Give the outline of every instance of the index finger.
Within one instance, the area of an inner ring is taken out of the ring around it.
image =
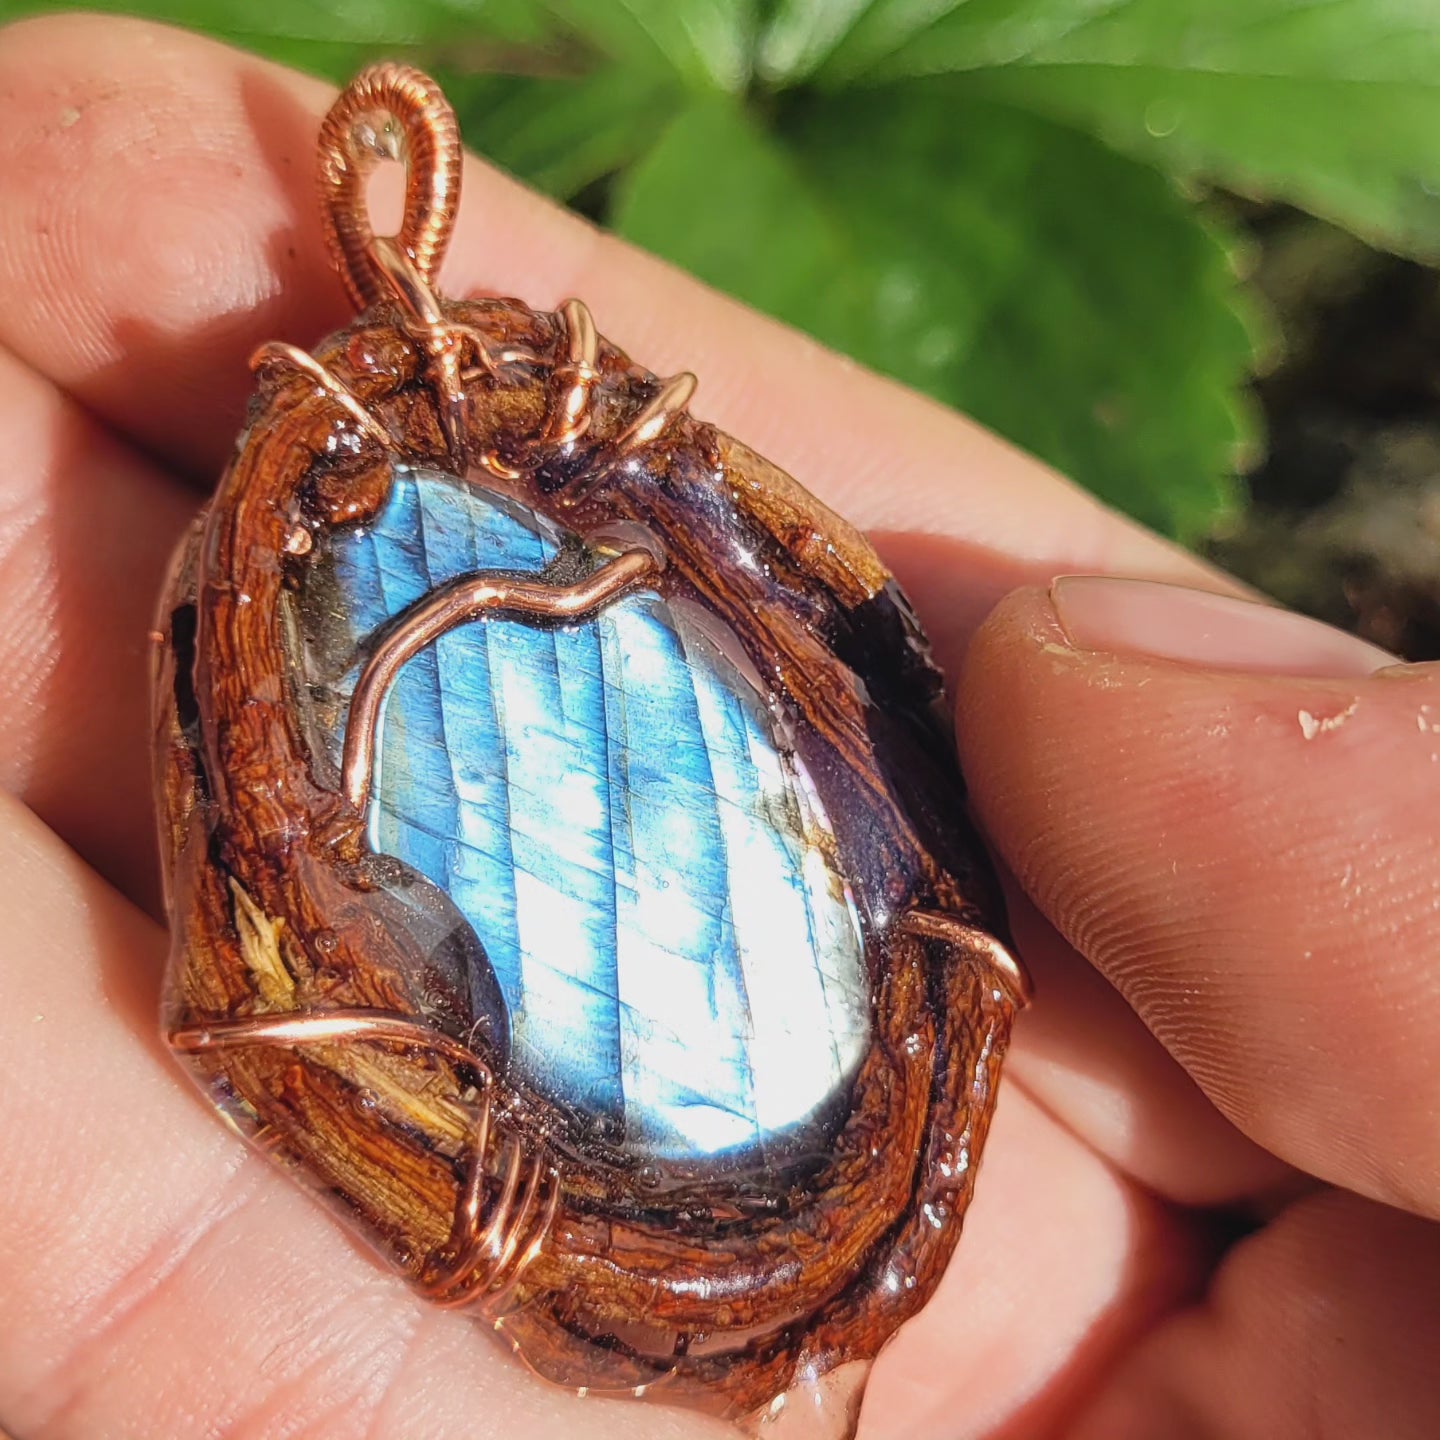
[[[146,448],[209,480],[230,447],[251,382],[244,361],[256,343],[275,337],[308,346],[347,318],[346,301],[321,244],[314,180],[316,128],[333,92],[324,85],[184,32],[132,21],[65,16],[15,25],[0,38],[0,195],[0,341]],[[695,410],[764,453],[880,540],[887,558],[935,620],[964,631],[1008,588],[1067,569],[1112,570],[1221,586],[1217,576],[958,414],[880,378],[611,238],[472,158],[443,287],[455,295],[482,287],[550,308],[572,293],[586,299],[606,335],[655,370],[694,369],[702,379]]]

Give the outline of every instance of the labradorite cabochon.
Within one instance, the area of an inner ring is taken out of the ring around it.
[[[454,629],[405,665],[384,703],[368,824],[369,845],[441,891],[470,930],[467,1022],[489,1036],[508,1036],[509,1076],[573,1116],[580,1134],[646,1159],[693,1164],[813,1150],[844,1114],[846,1094],[870,1039],[870,995],[861,929],[827,816],[783,725],[710,617],[643,591],[618,600],[586,624],[558,626],[491,614]],[[296,633],[306,735],[318,773],[337,773],[351,689],[378,635],[438,585],[485,570],[571,581],[604,560],[530,510],[491,489],[432,470],[396,467],[387,503],[367,525],[333,530],[309,556],[300,585]]]

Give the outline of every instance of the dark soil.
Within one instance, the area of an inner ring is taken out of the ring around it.
[[[1254,386],[1268,432],[1268,456],[1248,478],[1253,502],[1228,531],[1213,538],[1204,549],[1216,562],[1289,605],[1350,629],[1411,660],[1440,658],[1440,272],[1374,250],[1343,232],[1285,208],[1267,207],[1244,217],[1258,244],[1255,282],[1276,326],[1275,365]]]

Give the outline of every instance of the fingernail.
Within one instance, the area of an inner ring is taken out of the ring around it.
[[[1275,606],[1151,581],[1084,575],[1057,577],[1049,594],[1064,632],[1076,648],[1161,659],[1221,670],[1329,678],[1349,678],[1367,675],[1400,662],[1386,651],[1325,624]]]

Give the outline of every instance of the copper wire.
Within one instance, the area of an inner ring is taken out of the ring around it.
[[[421,352],[424,361],[426,377],[437,397],[439,421],[457,468],[465,468],[470,402],[467,384],[482,377],[499,378],[503,366],[536,360],[534,355],[522,349],[493,350],[487,337],[475,326],[447,320],[442,302],[407,254],[391,238],[372,238],[367,252],[392,295],[402,308],[402,327]],[[482,455],[479,462],[494,473],[517,479],[518,473],[499,465],[495,456]]]
[[[469,413],[469,396],[463,379],[465,347],[475,334],[469,326],[462,330],[446,323],[441,302],[411,257],[394,240],[387,237],[373,237],[365,253],[406,316],[405,328],[424,356],[426,376],[436,396],[438,418],[451,454],[463,468]]]
[[[471,1050],[442,1033],[402,1015],[359,1008],[338,1008],[306,1013],[281,1012],[179,1027],[171,1031],[168,1038],[173,1049],[186,1054],[253,1044],[286,1046],[325,1043],[338,1040],[360,1040],[390,1042],[405,1048],[427,1050],[476,1072],[484,1082],[490,1079],[490,1069]]]
[[[291,344],[272,341],[261,345],[252,355],[249,362],[251,370],[256,372],[269,367],[289,369],[312,380],[317,388],[332,400],[368,435],[387,450],[393,448],[394,440],[381,423],[349,389],[319,361],[305,351]]]
[[[549,1191],[545,1209],[534,1228],[530,1239],[514,1260],[509,1275],[502,1278],[486,1299],[486,1311],[494,1316],[502,1315],[523,1275],[537,1257],[554,1223],[560,1199],[559,1173],[552,1168],[548,1173]]]
[[[550,412],[545,431],[545,440],[557,447],[567,445],[582,435],[589,426],[591,392],[601,376],[596,366],[598,354],[598,334],[589,309],[579,299],[570,299],[563,303],[558,313],[566,329],[566,359],[555,366],[552,375],[552,385],[558,397]]]
[[[698,383],[695,375],[690,372],[682,372],[663,382],[658,392],[628,423],[613,443],[619,452],[627,452],[644,446],[659,438],[687,407]]]
[[[540,1157],[531,1157],[527,1164],[519,1142],[512,1139],[506,1142],[498,1192],[487,1221],[483,1212],[485,1181],[484,1159],[487,1116],[477,1126],[468,1175],[447,1246],[422,1275],[419,1285],[426,1297],[446,1308],[462,1308],[482,1299],[489,1314],[499,1313],[541,1248],[559,1207],[559,1174]],[[545,1211],[536,1218],[538,1196],[548,1180],[549,1196]],[[526,1176],[519,1206],[514,1205],[523,1172]]]
[[[178,1027],[168,1036],[172,1048],[185,1055],[252,1045],[288,1047],[344,1041],[380,1041],[433,1053],[476,1074],[482,1087],[470,1141],[466,1175],[458,1195],[449,1239],[443,1250],[433,1255],[416,1283],[421,1292],[447,1307],[462,1307],[484,1298],[488,1314],[498,1314],[543,1246],[556,1215],[560,1197],[559,1175],[541,1152],[526,1159],[517,1140],[506,1140],[498,1195],[486,1215],[486,1159],[492,1129],[493,1077],[489,1066],[460,1042],[402,1015],[353,1008],[297,1014],[271,1014]],[[548,1180],[549,1193],[545,1209],[537,1217],[538,1196]],[[524,1190],[517,1208],[522,1170],[525,1174]]]
[[[619,464],[634,452],[658,440],[686,409],[698,383],[694,373],[682,372],[663,381],[654,396],[636,412],[608,446],[608,453],[570,484],[564,498],[567,504],[575,504],[609,476]]]
[[[405,164],[406,186],[403,219],[394,243],[411,260],[423,284],[432,287],[451,236],[458,207],[463,154],[455,115],[439,86],[425,74],[407,65],[383,63],[364,69],[339,96],[322,124],[319,143],[319,180],[323,223],[332,258],[358,310],[368,308],[386,294],[371,247],[375,237],[369,216],[366,183],[375,166],[385,158]]]
[[[919,938],[938,941],[958,947],[994,972],[1015,1003],[1021,1006],[1028,1005],[1031,998],[1031,983],[1024,965],[998,938],[948,912],[916,908],[904,915],[900,923],[903,930]]]
[[[502,1275],[516,1251],[519,1239],[534,1214],[544,1173],[541,1167],[532,1165],[516,1213],[514,1223],[503,1233],[497,1233],[486,1248],[489,1252],[492,1270],[495,1275]]]
[[[379,719],[385,695],[403,666],[424,648],[455,627],[488,613],[502,611],[557,620],[581,621],[657,572],[660,562],[647,549],[626,550],[583,579],[566,587],[492,572],[466,576],[433,591],[409,612],[367,660],[353,692],[346,724],[341,771],[341,792],[362,816],[369,803]]]
[[[438,420],[457,470],[473,459],[497,478],[516,479],[520,472],[493,452],[469,456],[469,383],[486,375],[495,378],[506,363],[537,358],[522,351],[495,352],[476,327],[448,322],[435,283],[458,210],[463,161],[457,117],[437,84],[415,68],[387,62],[364,69],[336,99],[322,125],[319,144],[319,180],[324,230],[332,258],[356,306],[363,310],[388,298],[400,303],[404,327],[423,355],[426,377],[436,393]],[[566,332],[566,357],[552,368],[552,407],[538,443],[552,448],[569,445],[589,429],[592,393],[601,376],[597,367],[598,337],[589,310],[572,298],[558,311]],[[689,372],[668,379],[611,443],[609,456],[587,476],[586,490],[629,452],[652,442],[683,412],[697,384]],[[407,176],[403,218],[396,236],[376,236],[370,217],[365,183],[376,165],[384,159],[403,162]],[[353,416],[364,407],[330,390]]]

